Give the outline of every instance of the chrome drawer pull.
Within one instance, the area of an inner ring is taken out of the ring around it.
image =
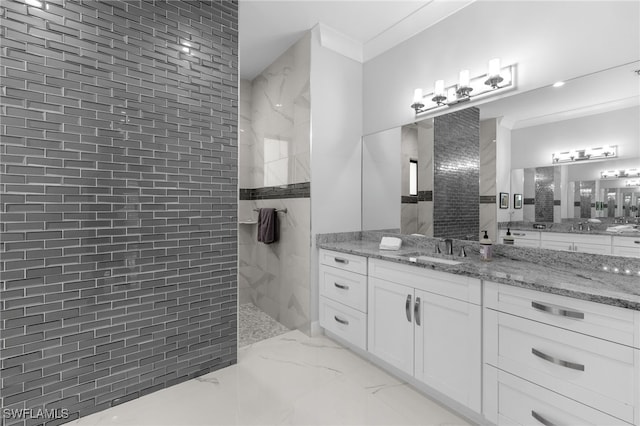
[[[334,316],[335,321],[344,325],[349,325],[349,322],[346,320],[342,319],[337,316]]]
[[[335,262],[344,264],[348,264],[349,262],[349,260],[341,258],[335,257],[334,260]]]
[[[531,412],[531,416],[535,419],[540,423],[546,426],[556,426],[555,424],[546,419],[535,411],[533,409]]]
[[[635,240],[634,243],[636,244],[640,244],[640,240]]]
[[[534,348],[531,349],[532,354],[544,360],[557,365],[568,368],[581,371],[586,370],[584,365],[567,361],[561,360],[546,354]]]
[[[416,299],[414,307],[414,315],[416,323],[419,327],[421,325],[420,312],[420,306],[421,300],[420,302],[420,297],[416,297]]]
[[[569,317],[579,319],[584,319],[584,313],[576,311],[569,310],[559,306],[543,304],[539,302],[534,301],[530,302],[532,307],[538,310],[549,313],[553,315]]]
[[[411,316],[411,297],[410,293],[407,297],[405,307],[406,317],[409,323],[410,322],[412,321]]]
[[[526,233],[521,233],[513,232],[512,234],[515,236],[526,236]]]
[[[336,287],[343,290],[349,290],[349,286],[345,285],[339,284],[336,282],[334,282],[335,287]]]

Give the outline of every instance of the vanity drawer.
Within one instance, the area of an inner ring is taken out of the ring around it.
[[[568,425],[583,426],[592,425],[596,426],[609,425],[617,425],[626,426],[630,424],[590,407],[504,372],[498,371],[498,425]]]
[[[367,309],[367,276],[339,269],[323,264],[319,266],[319,290],[321,295],[365,313]]]
[[[636,328],[640,327],[640,315],[637,311],[553,294],[485,281],[484,285],[485,297],[484,301],[486,307],[555,326],[608,340],[630,346],[640,347],[634,339]]]
[[[320,249],[319,255],[320,259],[319,263],[323,265],[331,266],[336,268],[365,275],[367,274],[367,258],[351,254],[331,251],[323,249]]]
[[[497,323],[498,329],[497,367],[502,370],[508,372],[577,401],[631,423],[634,421],[634,404],[638,401],[635,386],[635,368],[638,362],[638,352],[633,348],[503,313],[498,313]]]
[[[511,233],[514,240],[514,245],[523,247],[540,248],[540,231],[533,231],[511,230]],[[499,235],[499,240],[501,243],[506,235],[506,230],[500,230]]]
[[[367,317],[364,313],[331,300],[325,297],[320,297],[320,306],[319,319],[320,325],[328,331],[356,346],[366,351],[366,340],[367,332],[366,328],[367,322]]]

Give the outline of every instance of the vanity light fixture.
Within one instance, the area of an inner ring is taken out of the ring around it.
[[[498,85],[504,80],[500,73],[501,69],[500,64],[500,58],[495,58],[489,61],[487,79],[484,84],[491,86],[494,89],[499,87]]]
[[[613,179],[627,177],[640,177],[640,168],[633,168],[629,169],[611,170],[605,171],[601,171],[600,175],[603,180],[608,178]]]
[[[444,101],[447,100],[447,96],[444,95],[445,91],[444,80],[437,80],[435,83],[434,92],[434,96],[431,101],[435,102],[438,106],[440,106],[444,105]]]
[[[459,76],[459,81],[456,93],[459,97],[468,99],[470,96],[470,92],[474,89],[470,85],[470,77],[469,70],[461,70]]]
[[[592,160],[613,158],[617,156],[617,146],[605,146],[607,147],[589,148],[552,153],[552,164]]]
[[[446,86],[444,80],[436,80],[433,92],[424,94],[421,88],[415,89],[413,100],[411,107],[417,115],[439,108],[450,107],[462,102],[470,101],[473,98],[477,98],[489,96],[508,90],[515,88],[515,65],[511,65],[501,68],[499,59],[492,59],[489,63],[489,69],[487,73],[471,77],[469,70],[461,70],[459,74],[459,79],[458,83],[454,85]]]

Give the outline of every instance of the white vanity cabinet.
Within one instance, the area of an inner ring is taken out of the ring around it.
[[[550,232],[541,233],[540,247],[544,249],[551,249],[558,250],[579,252],[597,254],[612,254],[611,243],[611,236],[605,235],[581,234],[562,233]]]
[[[612,254],[618,256],[636,257],[640,257],[640,233],[637,237],[619,236],[612,236]]]
[[[484,282],[484,353],[483,414],[495,424],[597,424],[618,425],[640,424],[639,408],[640,400],[640,315],[637,311],[490,282]]]
[[[367,324],[367,258],[365,257],[342,253],[321,249],[319,267],[319,292],[320,296],[319,321],[322,327],[357,347],[366,350]]]
[[[396,368],[414,377],[421,382],[478,413],[481,408],[481,280],[376,259],[369,259],[368,351],[377,357]]]
[[[511,230],[511,235],[514,240],[514,245],[517,246],[533,248],[540,248],[540,231],[533,231]],[[507,230],[501,229],[499,231],[499,243],[503,243],[503,240],[506,235]]]

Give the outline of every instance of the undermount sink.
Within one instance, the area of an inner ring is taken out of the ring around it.
[[[434,257],[423,255],[419,253],[407,253],[399,255],[399,256],[407,259],[412,262],[416,262],[420,261],[424,262],[439,263],[450,265],[458,265],[462,263],[461,261],[457,261],[453,260]]]

